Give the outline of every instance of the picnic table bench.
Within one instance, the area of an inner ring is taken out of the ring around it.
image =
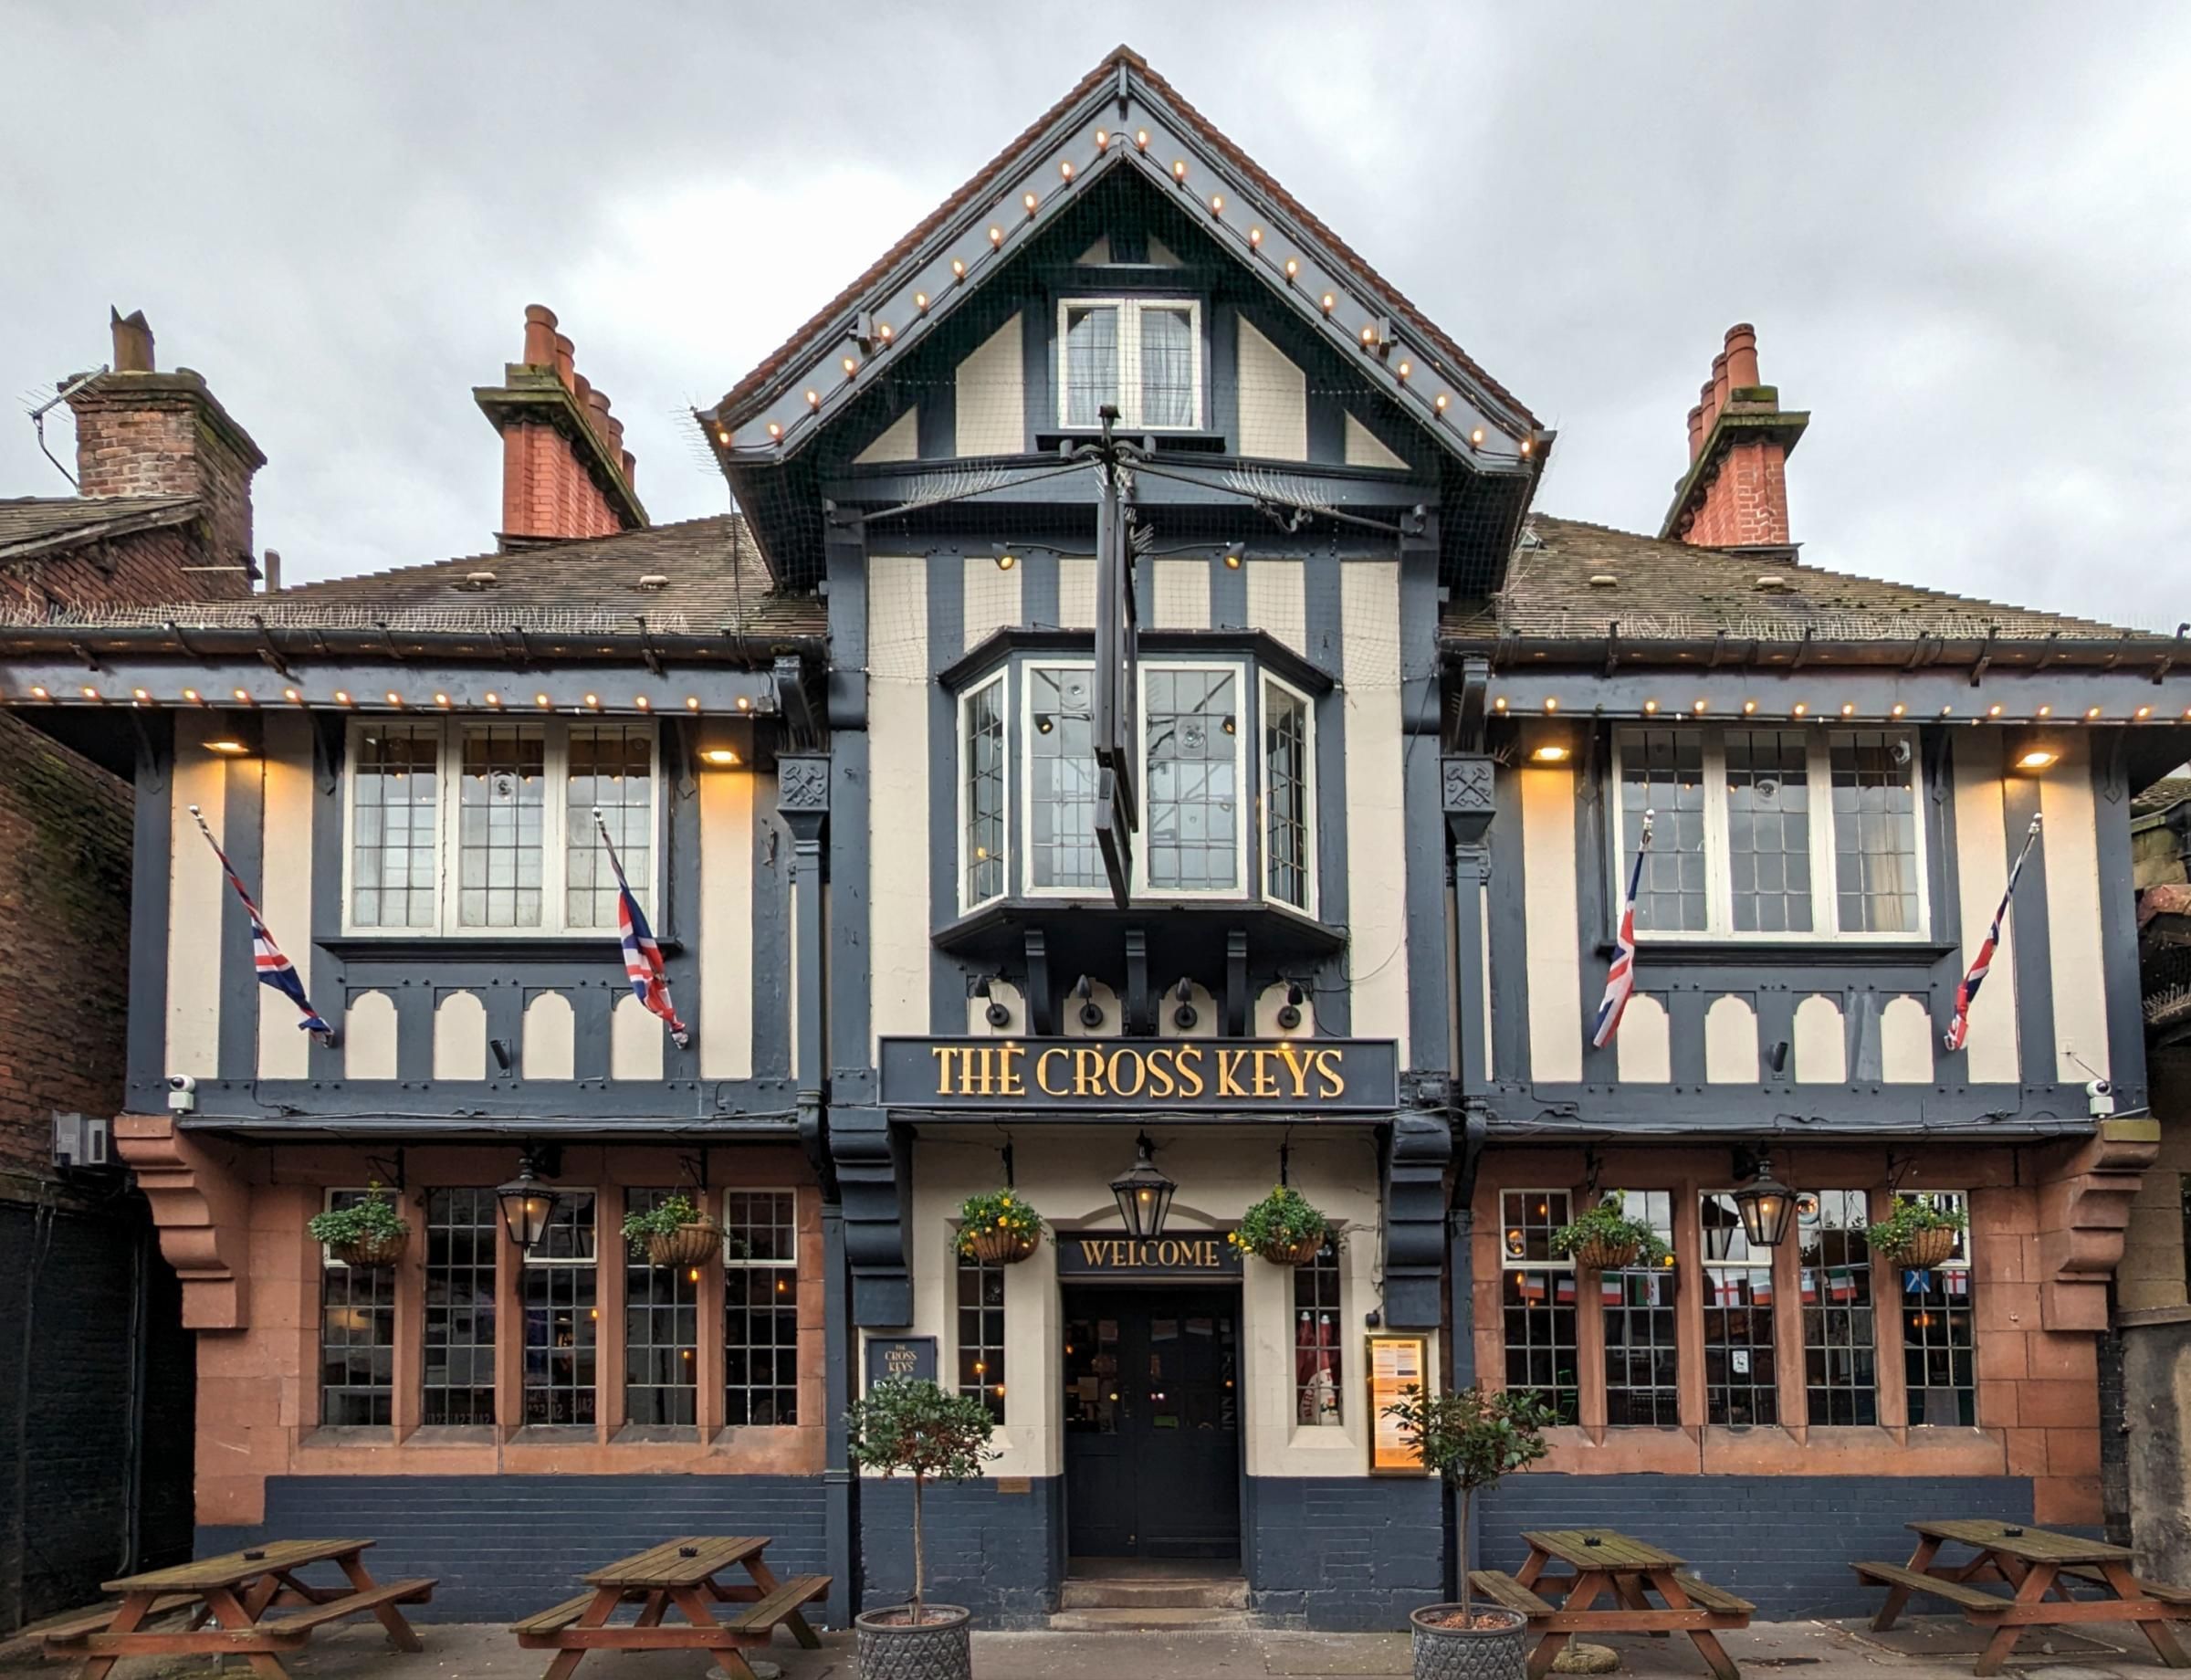
[[[755,1680],[742,1651],[770,1643],[776,1626],[786,1626],[800,1645],[812,1650],[820,1644],[801,1607],[828,1592],[830,1576],[804,1575],[780,1581],[763,1559],[767,1537],[685,1537],[668,1541],[585,1575],[590,1591],[512,1625],[522,1648],[555,1650],[543,1680],[566,1680],[590,1651],[706,1650],[720,1671],[742,1680]],[[734,1565],[742,1566],[749,1581],[726,1586],[715,1578]],[[628,1601],[641,1605],[636,1620],[624,1623],[610,1620]],[[672,1606],[685,1617],[684,1624],[664,1622]]]
[[[1997,1674],[2028,1629],[2103,1622],[2134,1622],[2165,1664],[2180,1669],[2191,1664],[2167,1623],[2191,1618],[2191,1591],[2141,1581],[2130,1570],[2130,1549],[2083,1538],[1989,1519],[1910,1522],[1920,1541],[1906,1565],[1864,1560],[1852,1565],[1861,1580],[1888,1588],[1887,1599],[1871,1623],[1877,1632],[1890,1629],[1915,1592],[1938,1598],[1955,1606],[1970,1622],[1994,1631],[1973,1669],[1979,1676]],[[1972,1549],[1976,1555],[1960,1563],[1936,1564],[1939,1549],[1948,1541]],[[2106,1596],[2074,1599],[2064,1576],[2103,1588]],[[2013,1591],[2009,1597],[1974,1584],[1984,1580],[2004,1582]]]
[[[1756,1606],[1689,1573],[1683,1559],[1615,1530],[1599,1529],[1525,1532],[1531,1552],[1518,1576],[1487,1570],[1470,1572],[1471,1588],[1526,1618],[1531,1633],[1541,1635],[1527,1662],[1530,1680],[1540,1680],[1575,1633],[1640,1632],[1661,1635],[1686,1633],[1718,1680],[1737,1680],[1739,1672],[1716,1638],[1716,1631],[1746,1627]],[[1555,1560],[1570,1566],[1572,1575],[1550,1575],[1545,1571]],[[1565,1599],[1556,1603],[1539,1589],[1567,1588]],[[1609,1591],[1617,1602],[1596,1609],[1599,1599]],[[1664,1607],[1651,1605],[1649,1593],[1657,1592]]]
[[[189,1654],[245,1654],[253,1671],[263,1676],[286,1676],[279,1654],[301,1649],[319,1627],[370,1612],[383,1623],[392,1643],[407,1653],[424,1649],[397,1606],[430,1600],[435,1580],[417,1578],[381,1585],[372,1580],[359,1556],[375,1542],[365,1538],[282,1541],[105,1582],[104,1591],[121,1593],[122,1601],[44,1630],[43,1653],[49,1660],[83,1660],[78,1680],[102,1680],[123,1657]],[[324,1561],[338,1565],[347,1582],[341,1588],[299,1580],[299,1571]],[[148,1622],[188,1611],[185,1625],[150,1627]]]

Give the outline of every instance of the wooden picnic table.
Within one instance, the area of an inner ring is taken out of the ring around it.
[[[566,1680],[591,1650],[707,1650],[719,1670],[740,1680],[755,1680],[742,1650],[769,1643],[776,1625],[786,1626],[801,1646],[816,1649],[820,1643],[800,1607],[827,1593],[830,1576],[802,1575],[780,1582],[763,1559],[767,1537],[682,1537],[584,1575],[590,1591],[513,1625],[521,1647],[556,1651],[543,1680]],[[734,1565],[742,1566],[750,1582],[724,1586],[715,1577]],[[642,1606],[635,1622],[616,1623],[610,1618],[627,1601]],[[663,1623],[673,1605],[685,1617],[685,1625]],[[718,1616],[716,1605],[730,1605],[730,1613]]]
[[[1973,1624],[1994,1629],[1993,1637],[1977,1658],[1974,1672],[1981,1676],[1997,1674],[2029,1628],[2105,1622],[2133,1622],[2165,1664],[2179,1669],[2191,1664],[2167,1623],[2191,1617],[2191,1592],[2142,1581],[2131,1572],[2131,1550],[2102,1541],[1991,1519],[1910,1522],[1920,1541],[1906,1566],[1869,1560],[1852,1565],[1861,1580],[1888,1587],[1887,1599],[1871,1624],[1878,1631],[1890,1629],[1913,1593],[1923,1592],[1952,1602]],[[1947,1541],[1969,1548],[1976,1554],[1964,1562],[1943,1565],[1934,1560]],[[2072,1599],[2066,1577],[2104,1589],[2106,1596]],[[2000,1580],[2013,1589],[2013,1598],[1970,1584],[1978,1580]]]
[[[122,1593],[121,1601],[44,1631],[44,1655],[54,1660],[85,1659],[77,1680],[102,1680],[122,1657],[188,1654],[244,1654],[255,1673],[266,1676],[286,1676],[279,1654],[301,1649],[319,1627],[370,1612],[377,1617],[398,1649],[413,1653],[424,1649],[397,1606],[428,1601],[436,1583],[429,1578],[376,1584],[360,1557],[376,1542],[367,1538],[280,1541],[103,1583],[105,1591]],[[299,1580],[301,1570],[324,1561],[337,1564],[347,1580],[343,1587],[321,1586]],[[175,1612],[189,1612],[185,1625],[153,1628],[145,1623]],[[267,1612],[291,1611],[267,1620]]]
[[[1640,1632],[1662,1635],[1685,1632],[1718,1680],[1739,1680],[1739,1672],[1717,1639],[1715,1631],[1747,1627],[1755,1605],[1686,1571],[1684,1559],[1615,1530],[1594,1529],[1525,1532],[1531,1552],[1518,1576],[1487,1570],[1471,1571],[1470,1584],[1495,1601],[1525,1616],[1531,1632],[1541,1636],[1526,1665],[1532,1680],[1538,1680],[1577,1633]],[[1555,1604],[1539,1591],[1567,1587],[1565,1599]],[[1555,1561],[1569,1565],[1571,1576],[1546,1573]],[[1615,1601],[1600,1609],[1595,1606],[1608,1593]],[[1654,1606],[1647,1594],[1656,1592],[1664,1607]]]

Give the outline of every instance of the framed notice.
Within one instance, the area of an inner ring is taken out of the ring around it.
[[[1428,1339],[1423,1336],[1374,1335],[1368,1337],[1365,1364],[1371,1427],[1370,1475],[1419,1475],[1427,1474],[1418,1452],[1405,1437],[1397,1420],[1389,1414],[1389,1408],[1408,1397],[1410,1390],[1429,1390]]]

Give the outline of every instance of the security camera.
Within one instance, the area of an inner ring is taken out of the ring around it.
[[[196,1107],[197,1079],[193,1076],[179,1074],[166,1076],[168,1090],[167,1106],[171,1111],[178,1113],[193,1113]]]
[[[2112,1117],[2115,1111],[2112,1083],[2103,1077],[2088,1081],[2084,1087],[2091,1117],[2096,1119]]]

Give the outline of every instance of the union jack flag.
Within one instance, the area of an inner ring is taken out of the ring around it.
[[[634,992],[642,1005],[667,1024],[673,1041],[681,1050],[689,1045],[689,1032],[676,1013],[670,995],[664,957],[630,887],[598,806],[592,814],[619,888],[618,919],[625,970]]]
[[[1634,924],[1635,908],[1645,856],[1651,847],[1654,812],[1644,812],[1636,857],[1629,878],[1605,990],[1596,1018],[1592,1045],[1602,1049],[1617,1034],[1624,1010],[1633,992],[1636,949]]]
[[[217,858],[230,886],[246,912],[252,934],[256,973],[259,982],[288,998],[301,1013],[299,1028],[320,1036],[325,1044],[333,1045],[334,1030],[311,1004],[297,971],[276,943],[249,893],[195,803],[187,808]]]
[[[1966,974],[1959,984],[1951,1022],[1943,1040],[1949,1053],[1964,1049],[1967,1040],[1971,1007],[1990,969],[2020,872],[2040,833],[2041,816],[2034,813],[2025,842],[2010,871],[2003,895],[1986,938]]]

